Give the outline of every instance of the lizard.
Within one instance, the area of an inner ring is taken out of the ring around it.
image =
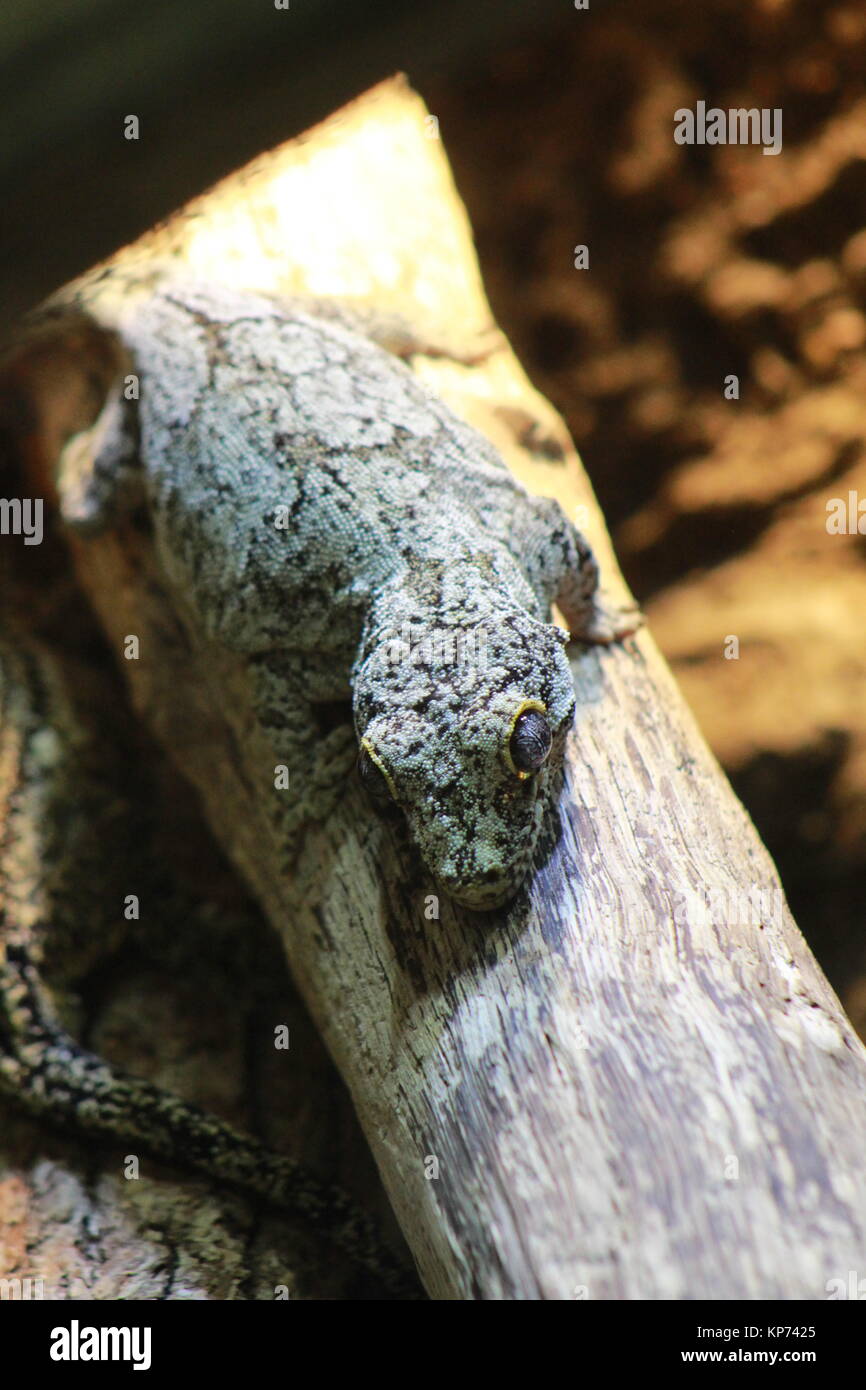
[[[65,523],[85,538],[144,508],[175,603],[207,638],[243,655],[249,670],[256,716],[279,762],[298,774],[299,789],[290,806],[275,806],[276,830],[290,865],[309,822],[326,818],[340,796],[352,755],[372,804],[402,814],[427,870],[453,901],[476,911],[491,911],[511,903],[529,874],[545,811],[556,787],[576,703],[566,647],[570,637],[605,645],[635,631],[639,618],[604,601],[593,549],[553,499],[533,496],[516,480],[493,445],[422,387],[410,369],[351,316],[273,295],[232,289],[180,273],[132,303],[119,331],[139,388],[129,398],[115,385],[94,431],[87,466],[61,496]],[[335,702],[351,705],[354,734],[343,725],[323,735],[316,711]],[[568,633],[552,622],[554,602],[567,621]]]

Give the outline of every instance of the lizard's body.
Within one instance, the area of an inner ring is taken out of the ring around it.
[[[321,741],[315,706],[350,699],[364,768],[402,808],[426,864],[452,897],[473,908],[495,908],[512,897],[525,877],[575,707],[564,634],[550,622],[551,602],[559,604],[573,635],[604,642],[617,635],[597,600],[598,573],[590,548],[553,501],[529,496],[488,442],[425,392],[402,362],[348,326],[308,313],[304,306],[183,280],[170,283],[130,314],[123,337],[140,378],[140,400],[109,406],[89,480],[67,518],[85,531],[104,525],[137,500],[147,506],[160,559],[180,604],[205,636],[249,657],[259,721],[301,793],[279,829],[285,842],[331,809],[345,780],[347,744],[342,730]]]

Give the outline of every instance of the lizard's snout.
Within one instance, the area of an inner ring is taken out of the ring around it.
[[[520,793],[491,797],[483,795],[476,789],[463,788],[463,795],[455,795],[453,789],[448,801],[429,799],[425,804],[426,815],[410,817],[410,830],[430,872],[447,895],[458,904],[476,911],[489,911],[504,907],[515,897],[529,870],[540,824],[537,788],[522,783]]]
[[[448,896],[460,905],[475,911],[490,911],[507,906],[516,895],[527,873],[528,857],[518,862],[510,860],[480,867],[474,864],[470,869],[463,865],[462,872],[441,864],[434,868],[434,876]]]

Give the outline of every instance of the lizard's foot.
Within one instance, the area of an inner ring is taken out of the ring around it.
[[[636,604],[618,604],[596,593],[590,613],[575,627],[570,629],[572,639],[598,645],[609,645],[622,640],[638,631],[645,623],[645,617]]]

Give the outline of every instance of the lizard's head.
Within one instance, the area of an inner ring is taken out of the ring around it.
[[[453,624],[435,631],[404,626],[400,632],[371,642],[354,675],[354,699],[361,779],[374,801],[400,807],[427,867],[451,898],[477,911],[501,907],[515,895],[529,868],[544,814],[549,787],[561,766],[565,738],[574,713],[573,681],[564,649],[565,633],[514,608],[482,625]]]

